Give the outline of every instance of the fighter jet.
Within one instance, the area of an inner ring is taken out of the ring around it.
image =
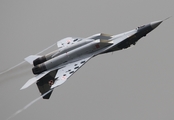
[[[35,76],[27,81],[27,82],[21,89],[21,90],[26,88],[30,86],[32,84],[36,82],[38,88],[42,96],[43,95],[43,99],[49,99],[52,93],[53,89],[61,85],[62,84],[88,61],[92,58],[98,55],[111,52],[120,50],[125,49],[131,46],[131,45],[135,45],[138,40],[146,35],[153,30],[163,22],[165,20],[159,20],[161,21],[150,22],[152,23],[148,24],[138,27],[135,29],[116,35],[110,35],[101,33],[90,36],[91,37],[84,38],[68,37],[61,40],[57,42],[57,45],[58,49],[50,53],[43,56],[35,55],[31,55],[25,58],[25,62],[26,61],[32,65],[33,65],[32,71]],[[48,94],[44,95],[46,93],[51,90]]]

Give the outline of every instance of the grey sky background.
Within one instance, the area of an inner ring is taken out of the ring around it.
[[[61,86],[54,90],[50,100],[40,100],[36,103],[27,109],[11,119],[14,120],[46,120],[50,119],[67,120],[87,120],[91,119],[110,120],[174,120],[174,81],[173,77],[174,65],[173,49],[174,43],[173,38],[174,24],[173,26],[174,17],[164,22],[160,26],[138,42],[135,47],[133,46],[128,49],[116,52],[98,56],[92,59],[76,73],[66,82]],[[173,15],[174,9],[174,4],[173,0],[133,0],[129,1],[117,0],[70,0],[48,0],[0,0],[0,51],[1,59],[0,66],[0,71],[5,70],[21,62],[27,55],[35,54],[61,39],[71,36],[74,37],[86,37],[101,32],[111,34],[118,34],[135,28],[141,25],[149,23],[153,21],[160,20]],[[23,91],[19,90],[27,80],[33,77],[31,70],[32,66],[27,63],[0,76],[0,119],[5,120],[10,116],[40,95],[40,94],[35,84]],[[50,51],[56,49],[54,46]]]

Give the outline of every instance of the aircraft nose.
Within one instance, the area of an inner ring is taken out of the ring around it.
[[[151,22],[150,24],[153,29],[154,29],[162,23],[164,21],[154,21],[156,22]]]

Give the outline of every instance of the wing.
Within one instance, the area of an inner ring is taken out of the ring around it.
[[[50,72],[38,80],[37,81],[36,83],[39,90],[42,96],[43,94],[43,99],[49,99],[51,95],[54,88],[57,87],[62,84],[72,75],[80,68],[91,58],[92,58],[92,56],[88,56],[88,57],[83,58],[75,62],[70,63],[63,67],[64,68],[56,69]],[[44,96],[45,92],[46,94],[51,88],[52,90],[52,91],[45,95]]]
[[[30,86],[31,85],[36,82],[38,88],[41,94],[42,95],[46,93],[51,89],[53,90],[47,94],[43,96],[43,99],[49,99],[51,95],[54,88],[57,87],[62,84],[72,75],[79,69],[89,60],[94,56],[92,54],[84,57],[82,57],[75,61],[63,66],[63,67],[60,68],[56,67],[54,69],[47,71],[44,72],[30,79],[25,83],[21,89],[21,90],[26,88]]]
[[[91,54],[91,56],[85,57],[79,60],[68,64],[64,67],[58,70],[57,74],[55,76],[56,79],[54,83],[51,87],[52,90],[53,88],[57,87],[62,84],[72,75],[79,69],[89,60],[93,57]]]
[[[69,45],[73,44],[82,40],[81,38],[76,38],[69,37],[65,38],[57,42],[57,46],[58,48],[65,47],[69,46]]]

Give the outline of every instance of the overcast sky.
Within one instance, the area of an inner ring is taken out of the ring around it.
[[[92,59],[61,86],[55,89],[49,100],[40,100],[22,112],[10,119],[14,120],[46,120],[50,119],[63,120],[123,120],[174,120],[174,78],[173,74],[174,68],[174,55],[173,51],[174,47],[173,33],[174,29],[174,17],[164,22],[157,28],[145,37],[140,40],[136,45],[125,50],[98,56]],[[3,71],[23,61],[25,57],[35,54],[49,46],[66,37],[87,37],[101,32],[113,35],[128,31],[142,25],[174,15],[174,0],[133,0],[129,1],[119,0],[51,0],[0,0],[0,55],[0,71]],[[36,98],[41,96],[35,84],[24,90],[20,91],[20,89],[29,78],[33,77],[31,70],[32,66],[26,63],[0,76],[0,119],[5,120]],[[56,46],[50,50],[56,49]]]

